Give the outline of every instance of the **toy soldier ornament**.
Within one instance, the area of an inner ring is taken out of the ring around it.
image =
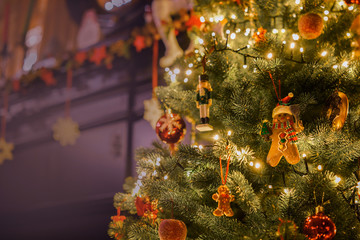
[[[298,139],[296,134],[303,130],[302,122],[299,118],[300,109],[298,105],[290,105],[289,101],[290,101],[294,94],[290,93],[289,92],[288,96],[280,100],[279,104],[275,107],[272,114],[273,120],[271,135],[269,136],[272,142],[270,150],[267,157],[267,163],[273,167],[277,166],[283,155],[287,162],[291,164],[297,164],[300,160],[300,156],[296,143]],[[268,133],[271,131],[266,131],[265,132],[263,128],[262,133]]]
[[[210,84],[208,75],[204,74],[203,74],[199,76],[199,83],[197,87],[197,95],[196,99],[197,107],[200,111],[200,116],[201,124],[196,126],[196,129],[203,132],[204,131],[212,131],[213,127],[209,124],[209,109],[212,104],[212,89]]]

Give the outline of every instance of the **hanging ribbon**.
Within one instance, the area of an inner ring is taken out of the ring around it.
[[[278,82],[279,87],[279,91],[277,93],[275,82],[272,75],[270,71],[268,71],[270,77],[272,81],[275,92],[279,102],[280,100],[281,102],[281,81],[279,78],[279,84]]]
[[[6,91],[5,90],[3,98],[4,96],[3,102],[4,100],[3,108],[3,112],[1,128],[1,138],[5,139],[6,133],[6,121],[8,110],[8,92]]]
[[[228,175],[229,171],[229,165],[231,157],[230,152],[229,150],[228,152],[227,166],[226,168],[225,179],[223,176],[222,162],[221,155],[219,159],[220,159],[220,171],[222,183],[224,185],[226,185]],[[229,144],[226,148],[227,151],[229,147]]]
[[[65,112],[65,117],[70,117],[70,110],[71,102],[70,95],[70,91],[72,87],[72,80],[73,76],[72,69],[68,69],[67,74],[67,84],[66,95]]]
[[[153,46],[153,50],[152,67],[152,80],[153,98],[157,97],[155,95],[155,90],[158,85],[158,64],[159,44],[157,39],[154,39]]]

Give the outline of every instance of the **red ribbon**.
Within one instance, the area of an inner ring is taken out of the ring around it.
[[[67,85],[66,94],[67,92],[65,107],[65,116],[68,117],[70,116],[70,112],[71,100],[69,94],[70,96],[70,90],[72,87],[72,80],[73,76],[72,71],[71,69],[68,69],[67,74]]]
[[[279,85],[278,83],[279,87],[279,92],[277,92],[274,80],[270,71],[268,71],[269,73],[269,75],[272,81],[275,92],[279,102],[281,99],[281,81],[279,78]]]
[[[224,185],[226,184],[229,170],[229,165],[231,157],[230,152],[229,150],[228,153],[228,157],[226,170],[225,179],[223,176],[222,162],[221,155],[219,159],[220,159],[220,169],[222,184]],[[227,151],[229,147],[229,144],[226,148]]]
[[[152,67],[152,81],[153,97],[155,97],[155,90],[158,85],[158,64],[157,66],[158,61],[159,47],[158,40],[156,39],[154,39],[153,46],[153,50]]]

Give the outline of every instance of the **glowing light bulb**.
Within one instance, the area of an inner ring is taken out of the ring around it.
[[[212,22],[214,22],[214,18],[210,17],[209,21]]]
[[[173,76],[172,74],[170,78],[172,83],[173,81],[173,84],[176,80],[176,75],[174,73]]]
[[[205,19],[202,15],[200,18],[200,22],[204,23],[205,21]]]
[[[198,40],[199,44],[203,44],[204,42],[204,40],[200,38]]]
[[[231,17],[232,19],[236,19],[236,15],[234,14],[232,14]]]
[[[167,180],[168,179],[168,175],[165,175],[164,178],[164,180]]]
[[[284,193],[288,194],[290,191],[288,188],[284,188]]]
[[[335,178],[334,182],[338,184],[341,180],[341,177],[335,176]]]
[[[325,57],[327,55],[327,51],[323,51],[321,54],[321,56]]]
[[[255,168],[259,169],[261,166],[261,164],[260,163],[256,163],[255,166]]]
[[[167,67],[165,68],[165,72],[169,72],[170,69]]]
[[[277,29],[273,29],[272,31],[275,35],[276,34],[279,32]]]
[[[268,188],[271,189],[274,187],[272,185],[268,185]]]
[[[282,43],[283,44],[285,45],[286,43],[285,39]]]
[[[338,65],[334,65],[333,68],[336,69],[338,68]]]
[[[322,165],[318,165],[317,169],[320,171],[323,169]]]
[[[300,38],[298,34],[292,34],[293,41],[294,39],[296,41],[300,39],[298,38]]]
[[[189,75],[187,76],[191,75],[192,71],[193,70],[188,69],[187,71],[186,69],[186,75]]]
[[[290,44],[290,48],[293,49],[295,48],[295,43],[293,42]]]
[[[347,38],[348,37],[351,37],[351,33],[347,32],[349,33],[346,33]]]
[[[111,11],[112,10],[114,6],[112,2],[109,2],[105,3],[105,8],[107,11]]]
[[[199,54],[199,50],[197,48],[194,52],[197,54],[198,52]]]
[[[226,34],[230,34],[230,30],[228,28],[226,31]]]
[[[328,15],[329,13],[328,9],[327,11],[326,9],[324,12],[325,15]]]
[[[304,51],[304,50],[301,46],[300,51],[302,54]]]
[[[252,161],[248,164],[251,166],[254,166],[254,163]]]
[[[268,53],[267,56],[268,59],[270,59],[274,56],[273,55],[272,53]]]
[[[237,33],[241,32],[241,29],[240,28],[236,29],[235,33],[236,32]]]
[[[281,32],[284,33],[285,33],[286,30],[285,29],[281,29]]]
[[[187,83],[188,82],[188,78],[185,78],[184,81],[184,83]]]
[[[349,62],[348,61],[344,61],[342,64],[343,67],[347,68],[349,65],[348,64]]]
[[[214,33],[213,31],[211,35],[214,37],[215,37],[216,33],[215,35],[215,31]]]
[[[243,68],[246,69],[248,67],[245,63],[245,65],[243,65]]]
[[[219,140],[220,139],[219,135],[216,135],[212,138],[215,140]]]
[[[235,33],[231,33],[230,37],[231,39],[235,39],[236,38],[236,34]]]
[[[354,8],[355,7],[352,6],[348,7],[348,10],[352,11]]]
[[[199,149],[202,150],[203,148],[203,146],[201,145],[199,145]]]
[[[300,4],[301,1],[299,0],[295,0],[295,4],[298,4],[296,5]]]
[[[340,1],[339,4],[340,6],[344,6],[345,2],[344,4],[344,1]]]
[[[188,66],[191,68],[192,66],[193,68],[193,63],[190,63]]]
[[[322,19],[324,19],[324,21],[328,21],[330,19],[326,16]]]
[[[250,48],[250,45],[247,45],[247,48]]]
[[[175,68],[174,70],[174,74],[179,74],[180,73],[180,69],[179,68]]]
[[[228,136],[231,136],[232,132],[230,129],[227,133]]]
[[[307,156],[306,153],[303,153],[302,156],[304,158]]]

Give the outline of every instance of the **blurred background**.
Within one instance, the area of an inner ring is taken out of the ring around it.
[[[140,146],[150,146],[156,135],[149,122],[143,119],[144,111],[144,100],[152,99],[152,71],[158,66],[153,66],[153,27],[149,23],[149,10],[146,5],[151,4],[150,0],[13,0],[0,2],[0,32],[1,60],[0,100],[2,125],[2,135],[7,142],[14,144],[13,156],[0,162],[0,235],[0,239],[8,240],[29,239],[108,239],[107,232],[110,216],[117,214],[113,204],[113,195],[121,190],[125,177],[135,173],[134,150]],[[60,125],[60,131],[57,142],[54,138],[53,126],[64,116],[70,118],[75,122],[75,126]],[[164,51],[164,46],[160,45],[160,56]]]

